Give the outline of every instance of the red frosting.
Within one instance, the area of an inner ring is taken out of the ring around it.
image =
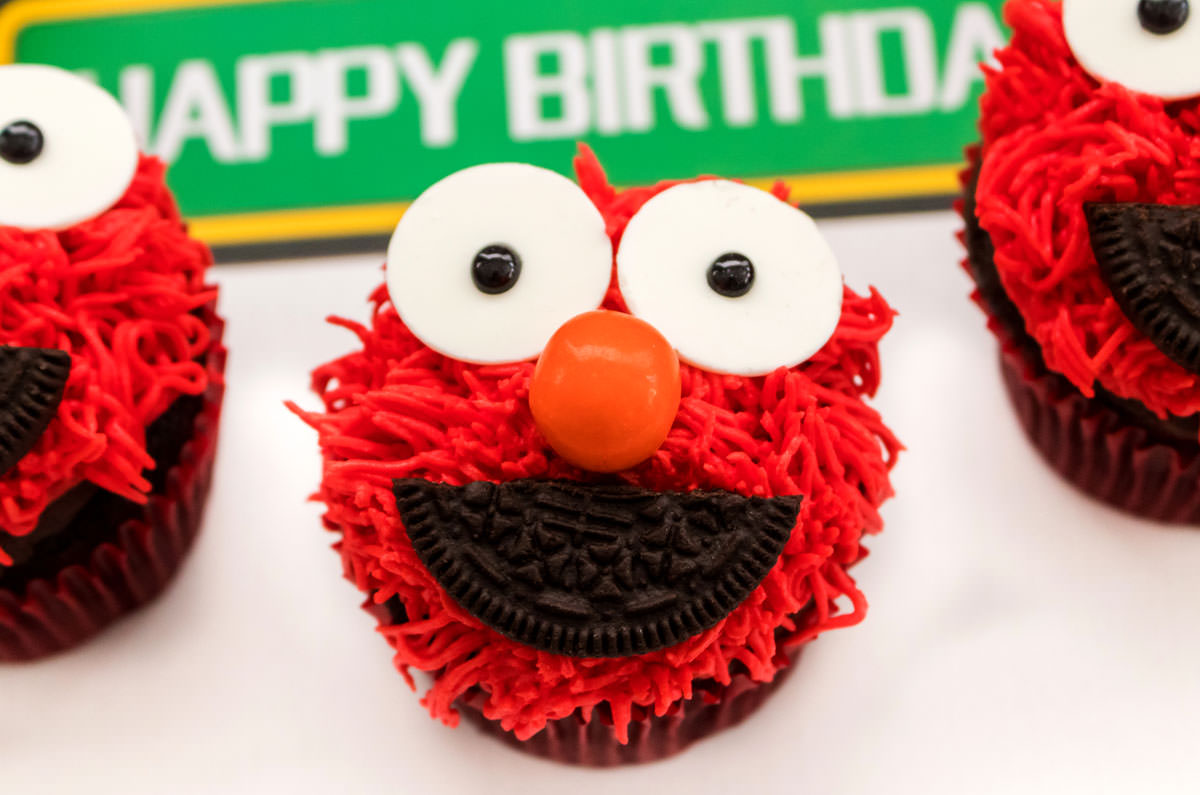
[[[410,621],[380,629],[395,650],[395,662],[411,683],[410,667],[432,673],[435,682],[423,701],[435,717],[456,725],[455,700],[471,690],[484,695],[483,713],[523,739],[540,731],[548,720],[609,704],[619,741],[625,742],[631,713],[664,714],[675,702],[691,697],[696,680],[730,681],[732,666],[739,662],[755,681],[769,681],[786,661],[776,638],[793,645],[862,619],[867,603],[846,570],[866,555],[861,536],[882,529],[877,507],[892,493],[888,474],[901,445],[862,398],[875,392],[879,378],[878,342],[892,324],[893,311],[875,291],[863,297],[846,288],[842,319],[834,337],[807,363],[757,378],[723,376],[682,365],[682,404],[668,438],[651,459],[619,476],[631,484],[658,490],[724,489],[747,495],[804,494],[800,518],[783,555],[756,591],[719,625],[672,648],[625,659],[579,659],[540,652],[496,634],[454,603],[417,559],[398,516],[392,491],[393,478],[416,476],[453,484],[531,478],[587,479],[588,475],[555,456],[535,427],[527,401],[533,362],[481,367],[449,359],[425,347],[400,321],[382,285],[371,297],[375,309],[369,326],[332,318],[358,336],[363,348],[317,369],[312,379],[327,412],[302,414],[319,433],[325,464],[320,494],[328,528],[343,535],[338,545],[346,575],[378,605],[398,596]],[[589,151],[583,148],[576,164],[579,182],[605,217],[615,244],[634,211],[668,184],[617,192]],[[604,306],[624,309],[614,281]]]
[[[1009,46],[997,53],[1002,69],[987,69],[987,89],[982,101],[983,162],[977,193],[978,218],[996,246],[995,263],[1004,287],[1022,315],[1029,333],[1041,346],[1046,363],[1090,398],[1097,382],[1119,396],[1141,401],[1156,414],[1190,415],[1200,410],[1200,378],[1171,361],[1129,323],[1102,279],[1090,243],[1083,207],[1086,202],[1140,202],[1170,204],[1200,204],[1200,101],[1168,103],[1113,83],[1099,83],[1083,71],[1073,56],[1064,35],[1060,4],[1049,0],[1010,0],[1004,12],[1014,34]]]
[[[5,533],[18,536],[32,532],[47,504],[84,480],[142,504],[149,486],[142,473],[156,464],[145,450],[145,428],[181,395],[203,394],[210,378],[199,359],[212,345],[209,327],[194,310],[215,300],[217,292],[203,281],[212,257],[204,245],[190,238],[164,181],[164,165],[155,158],[143,157],[128,191],[115,206],[95,218],[61,231],[31,231],[0,226],[0,344],[59,349],[70,353],[73,362],[61,407],[34,448],[0,480],[0,564],[10,563],[3,551]]]

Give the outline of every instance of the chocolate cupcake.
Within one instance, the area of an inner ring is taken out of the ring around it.
[[[1052,467],[1089,494],[1140,516],[1188,524],[1200,521],[1200,103],[1200,20],[1190,18],[1184,0],[1096,3],[1085,0],[1010,0],[1005,12],[1014,37],[998,54],[999,68],[988,68],[981,118],[982,146],[970,151],[964,203],[968,270],[978,286],[976,298],[1001,342],[1004,381],[1027,433]]]
[[[433,678],[423,702],[435,718],[454,726],[463,715],[524,750],[567,762],[604,765],[659,759],[747,716],[774,690],[802,645],[823,632],[861,621],[867,603],[848,572],[866,553],[862,538],[882,528],[877,508],[892,493],[888,475],[901,446],[866,402],[879,382],[878,344],[894,314],[877,292],[862,296],[844,287],[836,261],[811,219],[785,201],[786,195],[713,178],[617,191],[584,146],[575,164],[578,184],[550,171],[521,164],[486,164],[455,173],[426,190],[401,220],[389,246],[386,283],[374,292],[369,323],[334,320],[358,336],[357,350],[316,370],[312,381],[325,409],[299,413],[318,433],[325,466],[319,495],[348,579],[357,584],[409,683],[415,669]]]
[[[0,196],[0,511],[0,661],[29,660],[77,645],[123,614],[153,598],[168,583],[196,533],[210,479],[222,393],[222,322],[215,312],[217,290],[204,281],[212,257],[204,245],[188,237],[158,160],[140,155],[132,127],[113,97],[65,71],[43,66],[0,66],[0,168],[6,188]]]

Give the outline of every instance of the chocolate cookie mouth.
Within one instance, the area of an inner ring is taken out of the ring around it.
[[[54,417],[62,400],[71,367],[71,356],[62,350],[6,346],[0,346],[0,475],[7,473],[33,448]]]
[[[421,479],[397,479],[394,484],[397,507],[417,556],[456,602],[491,629],[541,651],[586,658],[612,658],[643,654],[674,645],[716,625],[748,597],[778,560],[798,518],[802,497],[749,498],[723,491],[680,493],[658,492],[630,486],[559,481],[518,480],[500,484],[480,481],[457,487]]]
[[[1187,206],[1121,203],[1093,203],[1085,206],[1092,246],[1101,274],[1121,309],[1132,325],[1170,359],[1194,374],[1200,374],[1200,206]]]

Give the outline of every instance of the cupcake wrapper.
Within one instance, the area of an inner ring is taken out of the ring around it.
[[[524,742],[501,727],[499,723],[485,718],[481,710],[486,697],[478,691],[459,701],[460,713],[484,732],[520,750],[559,762],[596,767],[603,767],[650,762],[677,754],[695,742],[721,730],[737,725],[758,709],[789,675],[799,654],[797,649],[790,652],[788,665],[780,670],[770,682],[755,682],[743,673],[735,673],[729,686],[697,683],[693,699],[678,704],[662,717],[651,714],[635,715],[629,725],[629,742],[623,746],[617,741],[610,716],[604,709],[594,709],[590,720],[584,720],[579,712],[569,717],[548,722],[544,729]]]
[[[27,661],[62,651],[87,640],[119,617],[150,601],[165,588],[187,553],[199,527],[211,478],[222,398],[226,351],[220,344],[224,323],[210,309],[205,315],[214,339],[207,363],[211,381],[191,439],[184,446],[161,494],[152,495],[139,518],[125,522],[118,530],[116,543],[103,543],[93,551],[87,565],[70,565],[51,578],[33,580],[22,594],[0,589],[0,661]]]
[[[1060,376],[1035,363],[1002,333],[1001,367],[1005,385],[1025,432],[1047,462],[1063,477],[1087,493],[1111,505],[1146,518],[1175,523],[1200,523],[1200,443],[1168,442],[1156,438],[1144,427],[1133,424],[1102,402],[1085,397]]]

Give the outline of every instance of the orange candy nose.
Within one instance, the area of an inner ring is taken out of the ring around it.
[[[630,315],[604,310],[583,313],[563,324],[550,340],[536,365],[530,389],[530,407],[537,426],[557,453],[575,465],[596,472],[614,472],[629,468],[649,458],[664,441],[678,412],[681,390],[678,357],[671,345],[652,325]]]

